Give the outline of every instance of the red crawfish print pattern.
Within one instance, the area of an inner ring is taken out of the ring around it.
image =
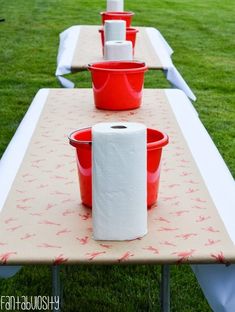
[[[98,110],[94,108],[92,91],[83,89],[77,90],[56,89],[50,91],[47,101],[34,133],[22,164],[18,172],[9,195],[0,216],[0,264],[49,263],[59,264],[64,263],[172,263],[227,263],[235,261],[234,246],[227,233],[207,190],[181,132],[163,90],[145,90],[143,103],[140,109],[131,111],[119,112],[111,112]],[[108,241],[94,241],[92,237],[92,211],[81,204],[79,190],[74,148],[69,145],[67,135],[72,131],[78,128],[90,126],[98,122],[111,120],[124,121],[133,121],[145,123],[148,127],[158,129],[167,133],[170,139],[169,145],[164,149],[162,157],[160,187],[158,203],[148,213],[148,233],[145,237],[135,240],[122,242]]]

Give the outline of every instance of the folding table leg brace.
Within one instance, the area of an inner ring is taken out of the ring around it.
[[[160,295],[161,311],[164,312],[170,312],[170,266],[168,265],[162,265],[161,268],[161,278],[160,291]],[[56,312],[54,311],[60,312],[61,304],[62,300],[60,282],[60,268],[57,264],[56,266],[52,266],[52,295],[60,298],[60,302],[59,309],[55,306],[54,305],[53,312]]]
[[[170,265],[166,264],[165,264],[161,266],[161,278],[160,291],[160,295],[161,311],[164,312],[170,312]]]

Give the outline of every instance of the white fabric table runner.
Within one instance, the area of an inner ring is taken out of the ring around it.
[[[179,72],[174,65],[171,59],[171,55],[173,51],[167,42],[162,35],[157,29],[150,27],[144,27],[144,28],[156,54],[161,62],[164,73],[167,79],[172,85],[172,86],[184,91],[189,98],[194,101],[197,99]],[[74,87],[74,83],[63,77],[63,75],[68,74],[72,72],[73,64],[73,59],[76,47],[77,42],[79,38],[80,32],[83,26],[81,25],[77,25],[69,28],[64,31],[60,34],[60,40],[58,53],[57,60],[57,67],[55,75],[56,75],[63,87],[72,88]],[[96,26],[88,26],[97,34],[100,27]],[[92,61],[93,62],[97,60],[88,60],[87,64]],[[100,51],[97,51],[97,55],[100,55]],[[141,46],[142,49],[146,48],[145,46]]]

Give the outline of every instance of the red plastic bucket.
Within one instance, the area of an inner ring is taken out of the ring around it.
[[[100,13],[102,18],[102,24],[104,25],[105,20],[122,20],[126,21],[126,27],[130,27],[131,25],[133,15],[134,17],[134,12],[127,12],[123,11],[125,12],[102,12]]]
[[[132,28],[130,27],[126,29],[126,39],[127,41],[131,41],[132,43],[133,49],[133,53],[134,55],[134,51],[136,42],[136,36],[139,31],[140,30],[135,29],[137,28]]]
[[[139,31],[137,29],[129,27],[129,28],[126,29],[126,39],[127,41],[131,41],[132,43],[133,50],[133,54],[134,54],[134,50],[136,41],[136,35]],[[102,47],[104,50],[104,29],[99,29],[99,32],[101,36]]]
[[[76,148],[76,155],[80,187],[81,199],[83,204],[89,207],[92,207],[92,137],[91,128],[85,128],[72,132],[69,136],[70,144]],[[148,128],[147,131],[147,203],[148,209],[157,201],[159,184],[160,174],[160,162],[161,158],[162,148],[163,147],[168,144],[168,136],[160,131]]]
[[[144,62],[122,61],[108,61],[104,62],[100,62],[91,64],[88,65],[88,69],[91,73],[95,106],[100,109],[113,110],[126,110],[138,108],[141,104],[142,98],[142,93],[144,82],[144,74],[147,70],[147,67]]]

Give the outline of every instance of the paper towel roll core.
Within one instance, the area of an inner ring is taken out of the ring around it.
[[[124,1],[122,0],[107,0],[106,7],[106,11],[109,12],[122,12],[124,9]]]
[[[114,125],[116,126],[111,126],[111,128],[116,129],[125,129],[128,127],[121,125]]]
[[[142,124],[138,123],[118,122],[100,123],[92,127],[92,210],[93,236],[95,240],[129,240],[144,236],[147,232],[147,170],[146,127]]]
[[[132,42],[130,41],[106,41],[104,47],[104,59],[107,60],[115,60],[119,61],[124,60],[133,60],[133,53]]]
[[[104,24],[104,41],[119,40],[125,40],[126,38],[126,22],[123,20],[106,20]]]

